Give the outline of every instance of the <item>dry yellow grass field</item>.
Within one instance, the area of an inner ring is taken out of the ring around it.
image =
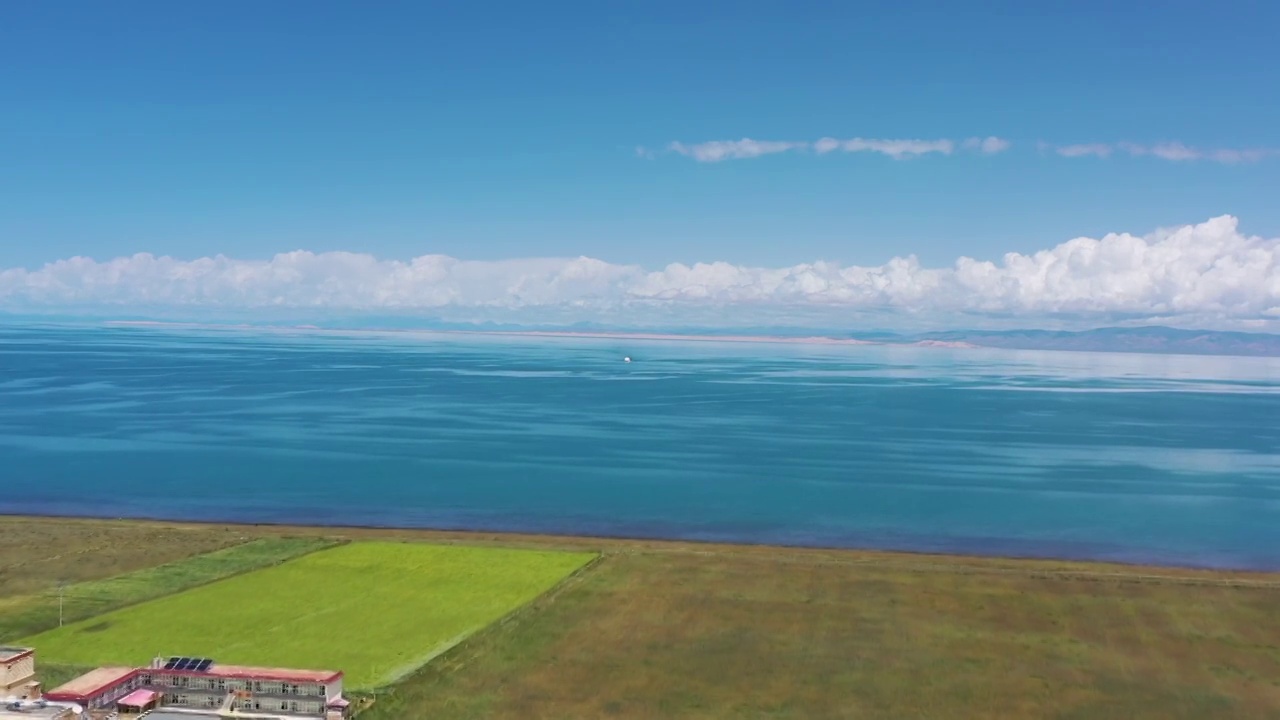
[[[1252,586],[1224,585],[1222,576],[1175,573],[1170,577],[1105,567],[1101,577],[1039,563],[947,563],[944,559],[916,557],[841,562],[827,553],[728,553],[617,553],[521,619],[476,637],[393,690],[367,716],[386,719],[416,707],[427,717],[478,718],[986,718],[1132,719],[1280,718],[1280,587],[1254,576]]]
[[[238,544],[249,534],[244,528],[213,526],[103,521],[80,521],[0,516],[0,595],[21,595],[52,590],[60,581],[71,583],[114,576]]]

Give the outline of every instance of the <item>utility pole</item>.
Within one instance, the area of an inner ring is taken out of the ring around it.
[[[59,612],[59,627],[63,627],[64,611],[64,593],[66,584],[65,581],[60,581],[58,584]]]

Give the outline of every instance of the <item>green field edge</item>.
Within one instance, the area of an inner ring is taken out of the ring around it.
[[[589,570],[602,561],[604,554],[596,554],[593,558],[566,575],[545,591],[493,621],[438,645],[421,658],[405,665],[402,670],[390,675],[386,681],[376,688],[363,691],[369,693],[377,693],[389,690],[399,683],[423,669],[427,663],[444,656],[471,639],[481,635],[494,628],[501,628],[518,619],[536,606],[541,606],[579,576]]]
[[[64,590],[63,624],[75,623],[283,563],[323,550],[349,543],[347,539],[319,536],[278,536],[254,538],[238,544],[175,561],[122,574],[68,585]],[[57,589],[0,599],[0,642],[22,645],[23,640],[59,627]],[[250,555],[244,564],[237,565],[238,556],[266,547],[261,555]],[[201,566],[212,559],[220,565],[203,572]]]
[[[356,717],[378,717],[366,714],[371,710],[376,710],[378,700],[395,694],[398,686],[425,670],[428,664],[437,660],[448,660],[466,651],[469,645],[508,628],[528,615],[541,610],[580,581],[583,577],[605,561],[609,553],[599,552],[591,559],[564,577],[544,592],[492,622],[436,648],[420,661],[376,688],[349,691],[348,695],[359,707]],[[463,667],[465,663],[458,662],[453,664],[448,672],[452,673]]]

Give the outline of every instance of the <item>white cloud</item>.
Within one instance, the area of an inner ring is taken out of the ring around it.
[[[1246,163],[1257,162],[1268,157],[1280,157],[1280,149],[1252,148],[1254,149],[1219,149],[1208,152],[1205,157],[1216,162],[1228,164]]]
[[[1255,162],[1271,157],[1280,156],[1280,149],[1257,148],[1245,149],[1222,149],[1204,150],[1188,146],[1179,142],[1169,142],[1146,145],[1129,142],[1119,142],[1114,144],[1097,143],[1055,146],[1049,146],[1059,155],[1066,157],[1079,157],[1092,156],[1106,158],[1117,152],[1122,152],[1134,157],[1149,156],[1173,162],[1207,161],[1225,164],[1237,164]]]
[[[1061,146],[1055,148],[1056,153],[1065,157],[1072,157],[1095,156],[1104,158],[1108,157],[1113,153],[1114,149],[1111,145],[1105,144],[1096,143],[1092,144],[1081,144]]]
[[[958,147],[987,154],[996,154],[1006,150],[1012,145],[1009,141],[996,137],[979,137],[969,138],[959,143],[949,139],[881,139],[856,137],[847,139],[825,137],[813,142],[789,141],[764,141],[745,138],[740,140],[714,141],[691,144],[672,142],[666,147],[669,151],[692,158],[699,162],[717,162],[733,159],[745,159],[786,152],[811,150],[820,155],[838,151],[850,153],[877,153],[896,159],[902,159],[932,154],[951,155]],[[650,154],[643,148],[637,148],[637,154],[647,158]]]
[[[700,162],[718,162],[723,160],[753,158],[765,155],[805,149],[808,143],[784,141],[757,141],[746,137],[740,140],[728,141],[713,141],[689,145],[678,142],[669,143],[668,150],[690,157]]]
[[[1177,314],[1203,313],[1237,317],[1263,316],[1280,305],[1280,240],[1241,235],[1236,218],[1224,215],[1201,224],[1160,231],[1141,237],[1128,234],[1111,234],[1100,239],[1078,238],[1031,255],[1007,254],[999,264],[962,258],[955,264],[955,282],[969,298],[968,308],[1018,312]]]
[[[1078,238],[1032,254],[1009,253],[996,263],[963,257],[949,267],[925,268],[915,257],[899,257],[877,266],[844,266],[823,261],[779,268],[746,267],[724,262],[673,264],[655,271],[588,258],[469,261],[431,254],[407,261],[381,260],[366,254],[290,252],[265,260],[238,260],[221,256],[188,261],[142,254],[101,262],[79,256],[34,269],[0,269],[0,308],[15,310],[75,308],[118,314],[133,308],[167,308],[195,314],[222,309],[380,312],[467,309],[550,317],[623,318],[638,308],[658,309],[668,318],[692,317],[706,308],[723,307],[727,316],[783,318],[821,311],[834,319],[865,310],[920,314],[977,313],[1031,317],[1061,313],[1094,316],[1121,314],[1155,317],[1216,317],[1225,322],[1280,317],[1280,240],[1240,234],[1236,218],[1224,216],[1201,223],[1144,235],[1112,234],[1098,239]]]
[[[984,138],[974,137],[966,139],[962,145],[965,149],[981,151],[984,154],[997,154],[1008,150],[1011,146],[1011,142],[1007,140],[992,136]]]
[[[882,139],[854,138],[843,140],[828,137],[818,140],[813,146],[815,151],[822,154],[838,150],[851,153],[869,152],[882,154],[895,159],[901,159],[936,153],[946,155],[951,154],[955,148],[955,142],[945,139],[930,140],[914,139]]]
[[[1201,159],[1203,155],[1200,151],[1194,150],[1180,143],[1179,142],[1158,144],[1149,148],[1149,152],[1156,157],[1167,160],[1174,161],[1181,161]]]
[[[815,141],[767,141],[748,138],[697,143],[671,142],[666,150],[706,163],[737,159],[746,159],[781,153],[811,151],[819,156],[835,152],[880,154],[895,159],[904,159],[934,154],[951,155],[960,150],[991,155],[1007,151],[1013,146],[1009,140],[993,136],[971,137],[958,141],[950,139],[884,139],[856,137],[845,139],[825,137]],[[1040,149],[1067,158],[1091,157],[1108,158],[1119,153],[1134,157],[1151,157],[1172,162],[1204,161],[1225,164],[1240,164],[1257,162],[1280,155],[1280,148],[1203,149],[1176,142],[1142,144],[1127,142],[1089,143],[1058,145],[1039,143]],[[636,156],[651,159],[655,154],[647,148],[637,147]]]

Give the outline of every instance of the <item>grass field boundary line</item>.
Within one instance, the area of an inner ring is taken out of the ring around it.
[[[171,592],[159,594],[136,601],[112,607],[112,610],[126,608],[160,598],[194,589],[304,557],[311,554],[349,543],[347,540],[316,536],[314,538],[302,537],[254,538],[232,545],[171,562],[97,580],[92,580],[67,586],[64,592],[68,598],[73,597],[75,588],[87,585],[103,584],[136,575],[178,566],[216,553],[220,553],[240,548],[263,541],[283,539],[311,539],[325,541],[299,553],[275,559],[265,564],[240,569],[222,575],[212,576],[198,582],[176,589]],[[57,597],[57,590],[46,590],[41,595],[48,597]]]
[[[538,597],[481,630],[471,635],[468,640],[512,628],[527,615],[539,611],[552,603],[562,595],[583,582],[587,574],[605,561],[605,554],[601,553]],[[459,663],[449,668],[450,675],[463,667],[466,663]]]
[[[717,557],[726,557],[757,562],[880,568],[893,570],[981,575],[987,574],[1093,582],[1157,583],[1162,584],[1225,587],[1247,589],[1280,589],[1280,580],[1266,580],[1247,578],[1215,578],[1140,572],[1112,572],[1065,569],[1061,570],[996,566],[981,566],[968,563],[951,564],[880,558],[841,558],[787,554],[765,555],[681,548],[608,551],[604,554],[634,555],[663,553]]]
[[[383,694],[394,693],[394,686],[406,678],[424,669],[428,663],[437,660],[449,660],[453,654],[465,652],[468,645],[474,641],[510,627],[525,615],[545,607],[573,586],[579,583],[587,573],[605,561],[606,553],[596,553],[595,557],[570,573],[554,585],[528,602],[494,621],[459,638],[447,647],[435,650],[427,659],[406,672],[395,676],[383,686],[366,691],[369,696],[376,697]],[[459,658],[447,664],[446,674],[452,674],[461,669],[473,658]]]
[[[381,687],[393,685],[416,672],[434,659],[443,655],[464,642],[470,637],[484,629],[484,625],[479,628],[474,628],[436,645],[426,654],[407,663],[388,674],[387,680]]]

